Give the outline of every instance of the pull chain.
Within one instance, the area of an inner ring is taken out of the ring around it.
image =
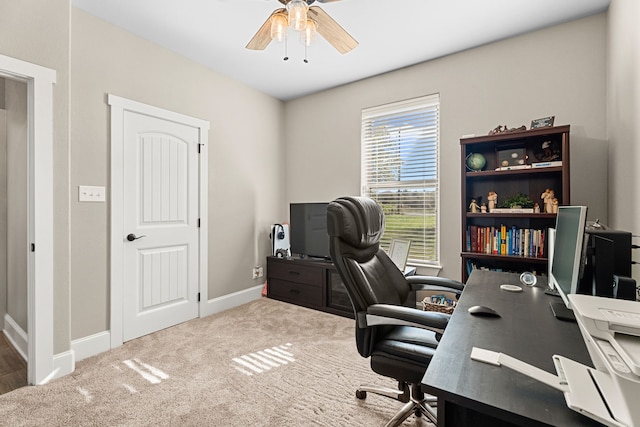
[[[284,43],[285,55],[283,59],[285,61],[287,61],[289,59],[287,51],[288,47],[288,37],[285,37]]]

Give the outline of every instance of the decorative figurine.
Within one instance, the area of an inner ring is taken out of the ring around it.
[[[486,213],[487,211],[487,207],[485,203],[483,202],[481,205],[480,210],[481,208],[481,213]]]
[[[536,203],[538,202],[534,203],[534,213],[540,213],[540,207],[538,203]]]
[[[469,204],[470,212],[473,213],[477,213],[480,206],[477,204],[476,199],[472,199],[470,205]]]
[[[497,198],[498,196],[496,192],[492,191],[490,191],[487,198],[488,202],[488,208],[489,212],[493,211],[497,206]]]
[[[552,213],[557,214],[558,212],[558,199],[554,197],[552,200],[552,204],[551,205],[552,209]]]
[[[541,199],[543,200],[544,206],[544,212],[547,213],[553,213],[553,199],[555,198],[555,194],[553,190],[547,188],[543,194],[542,192]]]
[[[553,192],[548,187],[541,195],[542,202],[544,206],[542,211],[544,212],[542,213],[551,213],[551,209],[547,209],[550,208],[551,201],[550,203],[550,194]]]
[[[505,125],[499,125],[493,129],[489,131],[488,135],[493,135],[498,134],[504,132],[507,128],[507,126]]]
[[[517,128],[510,128],[509,129],[507,125],[499,125],[493,129],[489,131],[488,135],[494,135],[502,133],[509,132],[521,131],[526,130],[526,126],[524,125],[521,126]]]
[[[524,125],[521,126],[517,128],[514,127],[514,128],[505,129],[505,132],[513,132],[526,130],[526,126]]]

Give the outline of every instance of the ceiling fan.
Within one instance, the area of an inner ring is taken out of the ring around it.
[[[278,0],[286,7],[277,9],[273,12],[249,42],[245,48],[255,50],[264,50],[273,39],[280,41],[286,37],[286,31],[289,26],[301,32],[302,41],[308,46],[316,32],[326,39],[330,44],[342,54],[348,53],[357,46],[358,42],[321,8],[317,6],[311,6],[316,0]],[[317,0],[320,3],[329,3],[341,0]]]

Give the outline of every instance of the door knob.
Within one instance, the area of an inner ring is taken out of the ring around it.
[[[131,242],[132,241],[145,237],[146,237],[145,235],[137,236],[135,234],[131,233],[127,235],[126,239]]]

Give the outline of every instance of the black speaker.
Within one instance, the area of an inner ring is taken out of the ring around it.
[[[614,275],[614,297],[618,299],[631,300],[636,301],[636,284],[635,280],[629,277]]]
[[[285,237],[285,232],[284,228],[282,224],[275,224],[276,228],[276,236],[278,240],[283,240]]]

